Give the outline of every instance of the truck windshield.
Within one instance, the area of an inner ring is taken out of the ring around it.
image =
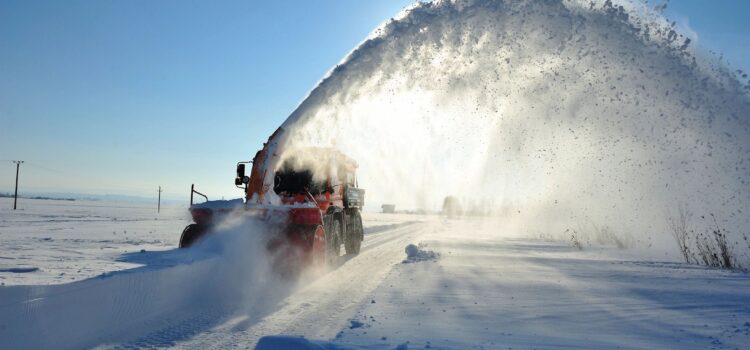
[[[321,193],[325,187],[325,183],[313,181],[313,173],[309,170],[280,170],[275,172],[274,187],[274,192],[279,195],[287,194],[287,195],[304,193],[308,192],[314,195]]]

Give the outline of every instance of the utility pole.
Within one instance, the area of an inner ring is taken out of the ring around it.
[[[24,161],[13,161],[17,166],[16,178],[15,187],[14,201],[14,205],[13,209],[16,210],[17,206],[18,183],[18,179],[19,175],[20,164],[24,163]]]
[[[160,198],[162,190],[160,185],[159,187],[158,192],[158,202],[157,213],[160,213]]]

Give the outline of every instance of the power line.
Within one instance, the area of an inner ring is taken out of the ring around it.
[[[57,169],[50,168],[33,162],[26,161],[27,166],[31,166],[39,168],[46,171],[59,173],[64,172]]]

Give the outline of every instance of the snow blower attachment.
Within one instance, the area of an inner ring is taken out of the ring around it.
[[[364,190],[358,188],[355,173],[357,166],[356,162],[336,150],[328,148],[307,148],[285,153],[282,158],[269,151],[269,145],[277,131],[254,157],[250,176],[245,175],[247,161],[238,163],[235,185],[245,191],[245,199],[207,201],[197,204],[192,203],[193,194],[204,195],[191,187],[191,203],[190,210],[194,223],[185,227],[180,240],[180,248],[187,248],[211,233],[214,226],[229,216],[261,221],[272,232],[267,245],[270,255],[274,257],[274,265],[285,270],[298,270],[306,266],[334,262],[340,254],[342,244],[347,254],[358,254],[363,238],[363,228],[360,213],[364,198]],[[273,155],[274,161],[267,159],[269,153]]]

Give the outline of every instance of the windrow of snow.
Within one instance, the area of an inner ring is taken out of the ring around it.
[[[75,349],[122,346],[126,348],[165,347],[187,339],[232,315],[242,312],[259,316],[271,311],[276,303],[295,290],[295,282],[283,279],[270,268],[273,258],[265,251],[268,228],[258,221],[229,217],[216,230],[214,234],[190,249],[177,249],[168,251],[132,253],[129,259],[145,264],[139,268],[105,273],[97,277],[68,284],[0,287],[0,349]]]

